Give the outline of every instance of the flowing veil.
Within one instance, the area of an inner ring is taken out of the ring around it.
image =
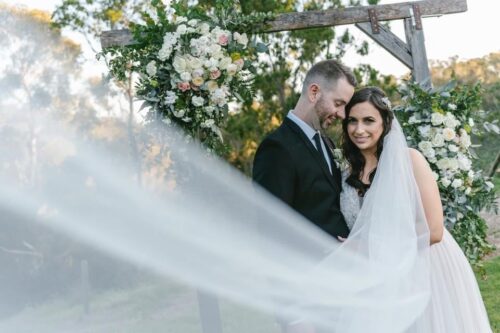
[[[1,170],[0,207],[3,216],[0,261],[5,269],[1,272],[0,330],[7,332],[135,332],[199,332],[203,314],[198,314],[197,289],[207,292],[219,298],[220,311],[213,311],[214,320],[221,320],[225,332],[279,332],[275,317],[307,322],[331,332],[425,332],[420,319],[429,301],[428,232],[404,136],[396,120],[385,139],[384,148],[373,184],[366,196],[360,215],[347,241],[339,243],[223,162],[209,155],[195,143],[187,143],[185,136],[170,125],[144,126],[138,136],[145,139],[154,152],[141,183],[137,181],[136,165],[123,151],[96,144],[65,124],[54,120],[40,120],[38,127],[39,141],[49,145],[57,142],[57,149],[40,150],[36,184],[12,176],[13,165],[25,163],[27,156],[16,146],[4,148],[5,161]],[[41,163],[53,159],[54,150],[60,155],[56,163]]]

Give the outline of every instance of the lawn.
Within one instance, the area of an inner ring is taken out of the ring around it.
[[[478,275],[478,280],[481,291],[488,313],[490,320],[491,325],[494,333],[500,333],[500,256],[489,260],[484,265],[487,275],[486,280],[481,279]]]

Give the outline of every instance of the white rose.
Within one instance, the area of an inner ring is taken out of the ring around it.
[[[175,19],[175,23],[178,24],[185,22],[187,22],[188,21],[186,17],[182,16],[177,16]]]
[[[418,148],[422,151],[423,151],[427,150],[432,149],[432,143],[428,141],[422,141],[418,144]]]
[[[458,107],[454,104],[450,103],[449,102],[448,107],[450,110],[456,110],[457,108]]]
[[[449,168],[449,160],[448,158],[445,158],[438,160],[436,164],[437,164],[438,169],[443,170],[445,170]]]
[[[225,57],[221,59],[219,63],[219,68],[222,70],[226,70],[228,66],[232,63],[232,59],[229,57]]]
[[[458,152],[458,150],[459,150],[457,146],[453,144],[449,144],[448,147],[449,151],[454,152]]]
[[[449,169],[453,171],[457,171],[459,168],[458,160],[454,158],[449,158],[448,161],[448,165]]]
[[[202,22],[202,23],[198,25],[198,31],[203,35],[205,35],[209,33],[210,27],[208,23],[204,22]]]
[[[193,78],[199,77],[203,77],[204,71],[202,68],[198,68],[198,69],[193,70],[191,74]]]
[[[440,148],[436,150],[436,153],[441,156],[447,156],[447,150],[443,148]]]
[[[427,149],[423,151],[422,152],[425,157],[429,159],[433,159],[435,156],[435,150],[432,148],[428,149]]]
[[[460,144],[463,148],[467,148],[470,147],[471,143],[470,137],[469,136],[466,132],[465,130],[461,130],[460,140]]]
[[[473,127],[474,126],[474,122],[473,118],[469,118],[468,120],[469,126]]]
[[[155,61],[151,61],[147,64],[146,69],[146,71],[149,76],[155,76],[157,72],[156,63]]]
[[[248,38],[246,34],[247,33],[240,34],[237,32],[236,31],[233,35],[234,40],[236,40],[236,42],[246,47],[248,43]]]
[[[208,128],[212,127],[215,123],[216,122],[212,119],[208,119],[204,121],[201,125],[201,127]]]
[[[461,187],[463,185],[463,181],[460,179],[454,179],[452,183],[451,184],[452,187],[456,189],[457,188]]]
[[[216,54],[220,53],[222,49],[223,48],[219,45],[217,44],[213,44],[209,46],[208,53],[213,55]]]
[[[173,111],[174,116],[178,118],[182,118],[185,114],[185,110],[183,109],[177,111]]]
[[[173,62],[173,66],[176,71],[176,72],[181,73],[185,72],[187,69],[187,63],[185,59],[183,57],[175,55]]]
[[[461,170],[468,171],[471,169],[472,163],[465,155],[460,155],[458,159],[458,165]]]
[[[455,131],[453,129],[449,128],[444,128],[443,131],[443,136],[445,140],[450,141],[454,139],[456,135]]]
[[[159,60],[164,61],[169,58],[172,52],[172,49],[167,47],[162,47],[158,52],[158,59],[161,59]]]
[[[188,21],[188,25],[189,25],[193,27],[197,26],[198,22],[198,20],[196,19],[192,19]]]
[[[182,72],[180,75],[181,80],[185,82],[189,82],[192,78],[191,74],[188,72]]]
[[[473,170],[469,170],[468,172],[468,176],[471,181],[473,181],[475,174],[475,172]]]
[[[204,65],[207,68],[212,68],[217,69],[219,62],[218,60],[212,57],[212,58],[205,60]]]
[[[186,33],[187,32],[187,28],[186,25],[182,24],[177,27],[176,32],[178,35],[182,35]]]
[[[455,129],[460,123],[455,117],[454,115],[448,112],[445,117],[444,121],[443,122],[445,126],[450,128]]]
[[[200,59],[195,57],[191,57],[188,62],[189,66],[193,69],[197,69],[202,68],[203,64],[203,63]]]
[[[224,89],[220,88],[218,88],[213,92],[211,96],[211,100],[212,102],[220,107],[224,106],[227,103],[226,98],[226,93]]]
[[[435,172],[433,170],[432,174],[435,180],[437,181],[439,179],[439,175]]]
[[[441,147],[444,146],[444,142],[445,143],[443,135],[442,135],[438,133],[432,138],[432,142],[433,146],[437,147]]]
[[[174,104],[178,97],[177,96],[174,91],[167,91],[167,93],[165,99],[165,103],[169,105]],[[184,113],[183,112],[181,116],[178,117],[182,117]]]
[[[471,187],[467,187],[465,191],[465,194],[468,195],[470,194],[472,190]]]
[[[444,120],[444,116],[442,114],[435,112],[431,114],[431,123],[435,126],[441,125],[442,124]]]
[[[203,98],[204,97],[197,96],[193,96],[192,99],[192,104],[197,107],[202,106],[203,106],[203,105],[205,101]]]
[[[419,126],[418,129],[421,136],[426,138],[427,137],[429,136],[431,127],[430,125],[425,125],[423,126]]]
[[[440,179],[441,184],[445,187],[448,187],[451,183],[451,182],[448,178],[444,177]]]
[[[232,63],[227,66],[227,71],[228,75],[232,76],[236,74],[238,69],[238,66],[235,64]]]

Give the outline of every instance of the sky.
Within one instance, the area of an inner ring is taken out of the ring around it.
[[[423,18],[423,24],[428,60],[446,60],[457,55],[459,59],[470,59],[484,56],[492,52],[500,51],[500,39],[497,35],[500,30],[500,20],[497,15],[500,11],[500,0],[467,0],[468,11],[463,13],[445,15],[440,17]],[[405,74],[408,70],[405,66],[375,43],[371,43],[371,52],[369,56],[361,57],[349,52],[343,60],[348,66],[355,66],[360,63],[368,63],[384,74],[392,74],[398,76]],[[0,0],[3,3],[24,5],[28,7],[46,10],[52,12],[57,4],[61,3],[61,0]],[[391,30],[403,40],[405,40],[402,20],[391,22]],[[382,0],[380,4],[403,2],[407,0]],[[364,34],[352,26],[352,30],[356,35],[363,38]]]

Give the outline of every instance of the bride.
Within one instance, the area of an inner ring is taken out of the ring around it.
[[[418,188],[430,235],[430,302],[421,318],[414,324],[415,330],[436,333],[486,333],[491,331],[487,315],[474,274],[462,251],[451,235],[443,226],[443,216],[438,187],[426,160],[418,151],[410,148],[406,150],[411,162],[412,171]],[[346,107],[346,116],[342,124],[343,134],[343,153],[349,163],[349,168],[343,172],[343,191],[341,195],[341,208],[350,229],[355,231],[356,223],[363,224],[361,220],[357,221],[362,206],[369,194],[376,195],[380,182],[373,182],[382,152],[387,134],[399,134],[399,140],[404,141],[401,128],[390,109],[387,97],[381,89],[374,87],[367,87],[356,92]],[[388,213],[396,206],[404,203],[387,200],[382,210]],[[403,160],[408,156],[392,156],[396,159]],[[402,178],[397,172],[391,176]],[[396,149],[385,153],[397,153]]]

